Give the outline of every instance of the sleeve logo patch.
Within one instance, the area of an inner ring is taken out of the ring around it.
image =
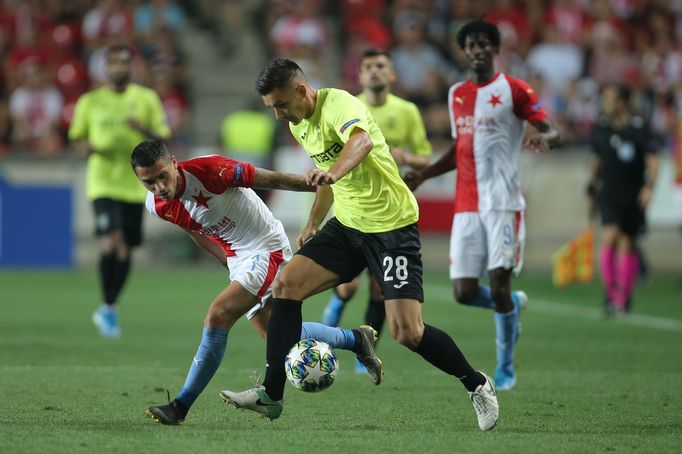
[[[234,174],[233,179],[234,183],[238,185],[242,182],[243,170],[242,165],[237,163],[234,167]]]
[[[536,111],[541,109],[541,105],[539,102],[534,104],[533,103],[532,108],[533,110],[537,110]]]
[[[360,118],[355,118],[353,119],[348,121],[344,124],[342,126],[340,129],[340,133],[344,133],[347,128],[352,125],[360,121]]]

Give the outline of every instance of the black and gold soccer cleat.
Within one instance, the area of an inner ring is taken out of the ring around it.
[[[383,368],[381,360],[377,356],[374,348],[378,338],[378,334],[375,329],[368,325],[363,325],[352,330],[356,337],[359,341],[355,351],[357,359],[367,370],[368,375],[373,384],[379,385],[383,378]]]
[[[170,395],[168,392],[168,399],[169,403],[165,405],[151,406],[146,411],[147,416],[159,423],[166,425],[179,425],[183,423],[187,412],[187,409],[182,410],[176,401],[170,401]]]

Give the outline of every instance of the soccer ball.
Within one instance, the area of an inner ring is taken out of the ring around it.
[[[285,362],[285,367],[286,375],[291,384],[298,389],[307,392],[317,392],[327,389],[334,381],[339,369],[339,363],[336,355],[332,348],[326,343],[312,339],[306,339],[300,341],[292,347],[287,356]]]

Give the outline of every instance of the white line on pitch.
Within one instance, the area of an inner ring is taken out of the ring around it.
[[[601,310],[596,308],[582,307],[541,299],[536,299],[529,295],[528,310],[540,312],[550,315],[570,317],[600,321],[604,319]],[[682,332],[682,321],[674,319],[660,317],[641,314],[630,314],[627,316],[613,319],[614,322],[631,326],[655,329],[667,331]],[[440,285],[430,285],[425,291],[440,299],[451,300],[453,296],[451,287]]]

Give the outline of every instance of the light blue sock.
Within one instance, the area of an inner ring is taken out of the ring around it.
[[[494,316],[496,329],[496,347],[497,369],[511,370],[514,353],[516,330],[518,318],[518,313],[516,309],[506,313],[495,312]]]
[[[514,345],[517,343],[520,335],[520,325],[519,321],[521,313],[521,304],[519,299],[518,292],[515,291],[511,293],[511,297],[514,304],[514,311],[517,315],[516,322],[514,329],[514,334],[513,339]]]
[[[311,322],[305,322],[302,324],[301,339],[313,338],[314,339],[325,342],[332,347],[351,351],[355,343],[355,336],[351,330],[328,326],[321,323]]]
[[[227,343],[228,331],[220,328],[204,328],[200,344],[189,371],[184,385],[176,399],[189,408],[204,389],[217,370],[221,362],[225,352]]]
[[[492,299],[491,295],[491,291],[489,287],[485,286],[479,286],[479,291],[476,299],[469,305],[482,308],[495,309],[495,304]]]

